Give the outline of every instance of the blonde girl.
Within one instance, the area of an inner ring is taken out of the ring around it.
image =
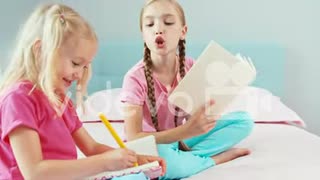
[[[91,63],[97,50],[97,39],[95,33],[88,24],[79,14],[69,7],[59,4],[40,6],[33,12],[24,25],[20,35],[9,66],[0,85],[0,179],[81,179],[104,171],[117,170],[130,167],[137,161],[141,163],[161,159],[152,157],[138,156],[132,151],[127,149],[117,149],[95,142],[83,127],[76,113],[75,108],[67,94],[69,87],[75,81],[77,85],[77,100],[80,105],[82,97],[86,92],[86,88],[90,75]],[[77,160],[76,146],[88,157]]]

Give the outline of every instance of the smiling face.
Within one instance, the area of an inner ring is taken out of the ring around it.
[[[141,27],[143,38],[149,49],[154,53],[161,55],[165,55],[169,53],[174,53],[176,52],[179,40],[184,39],[187,31],[187,28],[183,19],[183,16],[176,6],[172,2],[168,1],[162,1],[155,1],[145,7],[142,14],[141,19]]]
[[[92,61],[95,54],[97,50],[97,45],[96,41],[92,40],[88,40],[83,38],[69,38],[59,49],[56,67],[57,69],[55,85],[56,91],[65,94],[71,85],[73,81],[77,81],[81,79],[83,75],[84,71],[88,70],[88,67]]]

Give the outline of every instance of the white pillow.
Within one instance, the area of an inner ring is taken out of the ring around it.
[[[275,96],[269,91],[265,89],[251,86],[243,90],[226,109],[225,113],[236,111],[247,111],[251,116],[255,122],[279,122],[277,123],[285,122],[289,123],[291,122],[302,126],[306,126],[304,122],[297,114],[297,113],[292,110],[288,107],[281,101],[279,97]]]
[[[237,111],[247,111],[251,116],[255,122],[268,122],[282,123],[284,122],[289,123],[291,122],[305,127],[304,121],[292,110],[282,103],[279,97],[275,96],[269,91],[265,89],[251,86],[243,90],[226,109],[225,112],[226,113]],[[84,114],[78,107],[77,111],[79,116],[82,121],[94,121],[99,120],[98,115],[99,112],[103,112],[109,120],[123,120],[123,114],[121,110],[122,103],[120,102],[120,98],[121,88],[115,88],[96,92],[88,97],[84,104],[86,111]]]
[[[99,120],[98,113],[100,112],[104,113],[106,117],[110,120],[123,120],[123,114],[121,111],[121,105],[120,98],[121,88],[114,88],[116,89],[111,89],[99,91],[94,93],[88,97],[88,98],[84,103],[85,108],[85,112],[83,112],[81,108],[76,109],[80,119],[80,120],[85,121],[94,121]]]

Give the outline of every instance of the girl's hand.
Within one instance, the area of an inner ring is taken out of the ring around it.
[[[186,128],[186,134],[187,132],[189,136],[195,136],[207,133],[209,131],[215,127],[217,117],[213,116],[214,115],[210,116],[206,115],[206,108],[210,108],[214,105],[214,101],[212,100],[210,100],[207,104],[202,106],[192,115],[190,117],[185,124]]]
[[[161,173],[162,177],[165,173],[166,171],[166,164],[164,159],[160,157],[154,156],[138,155],[138,164],[140,165],[156,161],[158,161],[160,165],[162,168],[162,175]]]
[[[120,149],[116,149],[104,152],[103,155],[106,161],[106,170],[110,171],[121,170],[126,168],[133,167],[135,162],[137,162],[137,156],[135,152],[131,150],[124,148],[118,148]]]

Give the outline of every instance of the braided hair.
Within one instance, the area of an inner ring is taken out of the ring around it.
[[[154,80],[152,74],[152,66],[153,66],[150,53],[150,49],[144,43],[144,56],[143,60],[145,65],[144,67],[145,77],[146,77],[148,92],[147,90],[148,100],[152,122],[154,126],[157,131],[160,131],[159,126],[157,114],[157,112],[154,85]],[[185,75],[186,74],[185,69],[185,47],[186,41],[184,40],[180,40],[178,44],[179,52],[179,70],[180,78],[182,79]],[[179,108],[175,106],[175,115],[174,120],[175,126],[178,126],[178,116]]]

